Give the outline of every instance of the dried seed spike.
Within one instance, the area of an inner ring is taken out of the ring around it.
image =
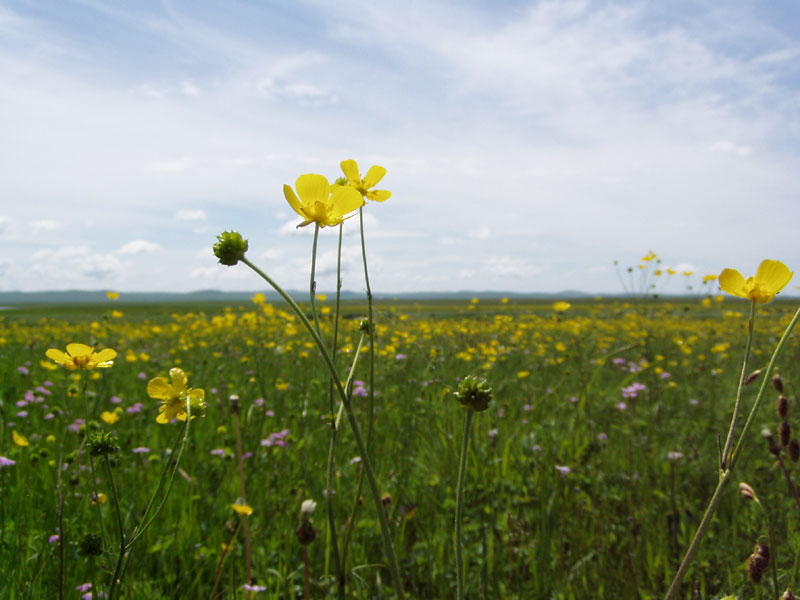
[[[791,428],[788,422],[782,421],[780,424],[778,429],[780,442],[783,447],[787,447],[790,442],[791,436]]]
[[[772,386],[779,394],[783,394],[784,389],[781,377],[777,372],[772,378]]]
[[[744,383],[745,386],[748,385],[758,378],[762,371],[762,369],[758,369],[749,374],[745,380]]]
[[[788,399],[785,395],[781,394],[778,398],[776,404],[776,408],[779,418],[786,419],[788,412],[789,406]]]

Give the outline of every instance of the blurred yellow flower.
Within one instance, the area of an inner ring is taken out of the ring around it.
[[[111,291],[107,291],[106,294],[108,298],[108,299],[113,301],[118,299],[119,297],[119,292]]]
[[[236,503],[231,505],[233,510],[237,515],[244,516],[250,516],[253,512],[253,508],[246,504],[240,503]]]
[[[157,419],[158,423],[164,424],[169,423],[174,417],[184,422],[188,415],[185,402],[189,399],[192,412],[196,410],[202,414],[205,408],[204,389],[194,389],[187,387],[188,378],[182,369],[175,367],[169,371],[170,381],[162,377],[158,377],[151,379],[147,386],[147,393],[151,398],[163,401]]]
[[[641,260],[647,262],[651,261],[656,258],[657,258],[657,255],[651,250],[650,250],[647,255],[641,258]]]
[[[298,227],[303,227],[313,222],[321,227],[338,225],[351,213],[363,205],[364,200],[355,188],[336,184],[330,185],[323,175],[307,174],[299,176],[296,182],[297,196],[290,186],[284,185],[284,194],[289,204],[304,220]]]
[[[783,262],[767,259],[761,262],[755,275],[746,279],[735,269],[724,269],[719,276],[719,284],[723,291],[735,296],[749,299],[753,302],[761,304],[770,302],[791,279],[793,275]]]
[[[258,305],[262,305],[266,303],[266,298],[264,294],[262,293],[255,293],[251,300],[254,304]]]
[[[341,162],[341,168],[347,179],[349,185],[356,190],[365,198],[369,200],[381,202],[385,201],[391,196],[391,192],[384,190],[372,190],[370,189],[379,183],[386,173],[386,168],[379,166],[371,166],[363,180],[360,176],[358,165],[355,160],[349,159]]]
[[[716,274],[708,274],[703,277],[703,283],[706,283],[714,281],[718,278]]]
[[[25,447],[29,446],[29,442],[27,438],[23,435],[19,434],[14,430],[12,430],[12,439],[14,443],[18,446]]]
[[[78,343],[72,343],[67,345],[67,354],[57,349],[47,349],[46,356],[70,370],[81,369],[106,368],[113,366],[113,359],[117,356],[117,352],[111,349],[105,349],[95,353],[93,347]]]
[[[90,498],[90,503],[91,505],[100,504],[100,505],[105,504],[107,500],[107,495],[101,492],[99,493],[98,493],[96,497],[93,494]]]
[[[103,411],[101,414],[101,419],[107,424],[112,425],[119,421],[120,417],[119,413],[115,411],[114,412],[108,411]]]
[[[564,312],[570,308],[571,304],[567,302],[563,301],[559,301],[554,303],[553,308],[556,312]]]

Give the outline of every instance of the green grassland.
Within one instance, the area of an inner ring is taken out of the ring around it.
[[[452,396],[459,380],[474,372],[494,388],[490,410],[475,415],[467,464],[464,528],[467,598],[658,598],[664,595],[718,480],[718,440],[727,434],[746,340],[747,301],[684,299],[653,302],[583,299],[561,314],[545,301],[383,301],[376,304],[375,428],[370,438],[370,453],[387,512],[404,588],[410,598],[439,599],[455,597],[453,518],[464,409]],[[307,547],[312,598],[329,597],[335,593],[325,494],[331,417],[328,373],[297,319],[280,303],[126,304],[122,301],[88,305],[36,306],[0,311],[0,455],[16,462],[0,469],[0,598],[58,598],[60,543],[49,541],[58,531],[58,462],[62,461],[64,598],[80,597],[77,587],[90,581],[107,591],[118,545],[110,482],[103,469],[97,469],[98,487],[109,500],[93,506],[89,460],[75,419],[88,419],[88,430],[114,431],[121,451],[111,461],[125,531],[131,532],[154,489],[181,425],[155,423],[160,403],[147,396],[147,381],[178,366],[188,374],[190,387],[205,389],[207,415],[191,421],[189,440],[171,493],[154,523],[132,551],[121,589],[123,598],[211,598],[217,574],[219,598],[247,598],[245,519],[231,511],[245,483],[253,583],[265,588],[252,598],[303,598],[304,555],[295,533],[302,501],[315,499],[316,539]],[[770,576],[757,585],[749,581],[745,565],[755,543],[766,539],[766,522],[757,505],[741,496],[733,485],[727,491],[678,596],[685,598],[774,598]],[[360,479],[358,452],[346,419],[342,420],[337,439],[333,504],[339,542],[351,535],[346,561],[348,599],[394,597],[374,508]],[[790,490],[799,474],[786,449],[780,450],[785,474],[760,433],[766,427],[777,437],[776,391],[769,389],[735,476],[754,487],[771,522],[779,587],[800,586],[800,504]],[[86,403],[78,392],[74,374],[44,357],[48,348],[64,349],[72,341],[119,352],[113,368],[88,371]],[[798,303],[784,300],[763,306],[758,313],[750,370],[764,367]],[[777,366],[788,398],[791,435],[800,428],[800,344],[794,335]],[[342,304],[336,363],[343,373],[353,360],[366,303],[350,299]],[[78,554],[78,543],[88,533],[104,536],[103,554],[92,561]],[[334,302],[322,301],[322,336],[331,341]],[[353,403],[363,432],[368,430],[368,398],[354,394]],[[367,355],[362,353],[353,377],[368,383]],[[233,395],[239,398],[242,457],[238,448]],[[761,381],[757,379],[745,389],[745,414]],[[622,395],[635,382],[642,386],[633,398]],[[27,438],[28,446],[14,444],[12,431]],[[100,418],[104,411],[120,417],[112,424]]]

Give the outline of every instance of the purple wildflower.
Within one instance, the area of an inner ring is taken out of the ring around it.
[[[0,468],[8,466],[13,466],[17,462],[13,460],[0,455]]]
[[[24,376],[29,374],[29,371],[26,366],[19,366],[18,368],[17,366],[17,371],[22,375]]]
[[[563,476],[565,476],[571,472],[571,471],[570,467],[566,466],[559,465],[555,465],[555,469],[559,471],[559,473]]]
[[[138,454],[145,454],[150,452],[150,449],[146,447],[139,447],[132,449],[132,452]]]
[[[60,537],[58,534],[54,534],[50,536],[49,535],[48,542],[51,544],[55,543],[59,541]]]
[[[645,390],[646,386],[638,382],[633,382],[630,386],[622,388],[621,392],[624,398],[629,399],[636,398],[639,392]]]

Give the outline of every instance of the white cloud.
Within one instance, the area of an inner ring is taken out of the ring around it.
[[[43,220],[37,220],[32,223],[31,228],[33,233],[49,232],[53,231],[57,229],[61,226],[57,221],[49,219],[45,219]]]
[[[121,268],[121,264],[116,257],[109,255],[92,255],[84,258],[80,261],[80,270],[83,275],[95,280],[106,280],[118,274]]]
[[[262,258],[269,260],[276,260],[280,258],[284,255],[285,251],[281,249],[269,249],[262,254]]]
[[[175,215],[175,219],[179,221],[206,221],[206,214],[205,210],[199,209],[194,210],[184,209],[180,209]]]
[[[200,88],[195,85],[191,80],[185,80],[180,83],[181,92],[185,95],[194,97],[200,95]]]
[[[722,140],[723,141],[718,141],[708,146],[708,151],[732,154],[743,157],[749,156],[752,152],[752,148],[746,145],[738,145],[730,141]]]
[[[51,260],[73,260],[88,255],[90,251],[88,246],[64,246],[56,249],[48,248],[44,248],[33,253],[32,259],[36,261]]]
[[[3,235],[9,228],[12,222],[11,218],[4,216],[0,216],[0,235]]]
[[[118,249],[115,253],[122,254],[133,254],[152,253],[161,249],[161,245],[145,240],[140,239],[138,240],[134,240],[125,244]]]
[[[0,277],[4,277],[9,270],[13,263],[12,259],[6,258],[0,258]]]
[[[191,157],[185,156],[176,159],[154,162],[149,164],[145,170],[164,173],[170,173],[183,172],[189,170],[193,167],[194,159]]]

